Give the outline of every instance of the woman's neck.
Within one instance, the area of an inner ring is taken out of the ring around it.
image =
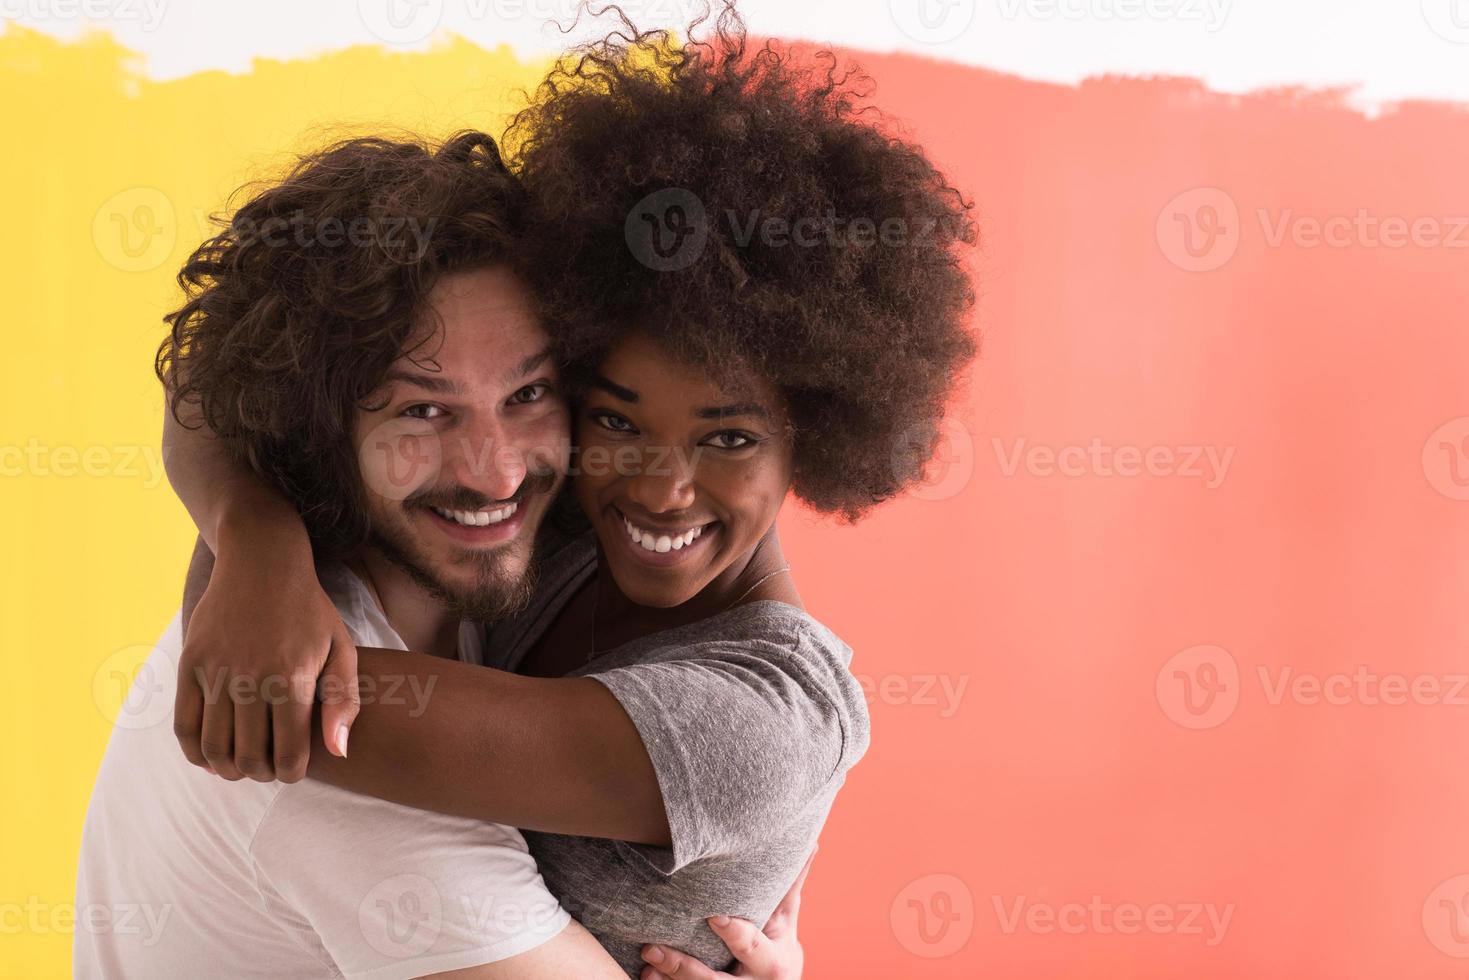
[[[597,651],[608,650],[644,636],[706,619],[719,614],[740,603],[768,598],[777,599],[799,606],[800,600],[789,575],[779,573],[788,569],[774,527],[749,552],[735,561],[694,597],[676,607],[660,608],[638,605],[624,595],[609,572],[599,544],[599,568],[596,581],[597,594],[593,615],[593,634]]]

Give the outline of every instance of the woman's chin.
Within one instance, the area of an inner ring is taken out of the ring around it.
[[[679,606],[691,599],[695,593],[680,589],[660,588],[645,581],[640,576],[637,581],[627,581],[625,577],[617,576],[614,569],[614,575],[619,589],[625,597],[638,605],[650,608],[669,609]]]

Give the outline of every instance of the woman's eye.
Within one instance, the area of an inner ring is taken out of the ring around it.
[[[631,433],[636,431],[635,427],[623,417],[612,413],[604,412],[594,412],[592,416],[594,421],[604,428],[614,432],[623,433]]]
[[[546,395],[550,389],[550,385],[543,383],[531,384],[520,389],[511,396],[510,402],[514,404],[529,404],[538,401]]]
[[[444,410],[439,406],[428,404],[418,404],[410,406],[403,410],[402,414],[408,417],[422,419],[432,419],[444,414]]]
[[[737,449],[752,445],[757,441],[752,436],[736,431],[723,431],[712,434],[705,442],[716,448],[725,449]]]

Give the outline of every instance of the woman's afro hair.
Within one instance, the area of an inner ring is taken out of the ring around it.
[[[831,51],[803,54],[772,41],[753,47],[731,2],[696,21],[682,42],[665,31],[640,31],[623,16],[618,30],[575,50],[552,70],[508,128],[505,148],[528,193],[528,236],[520,255],[572,378],[586,377],[615,343],[630,331],[644,331],[681,359],[725,374],[733,363],[772,382],[783,395],[794,434],[794,491],[813,508],[852,520],[921,479],[957,381],[977,348],[967,322],[975,295],[960,252],[977,239],[969,204],[915,145],[885,131],[880,116],[863,102],[870,83],[857,69],[840,70]]]

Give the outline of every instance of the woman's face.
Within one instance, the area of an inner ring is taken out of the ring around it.
[[[744,566],[743,560],[771,527],[792,483],[792,446],[782,402],[774,385],[753,380],[728,391],[699,369],[677,361],[644,334],[633,334],[609,352],[577,414],[576,429],[580,455],[574,489],[600,540],[609,569],[622,593],[637,604],[668,609],[688,601],[729,570],[726,587]]]

